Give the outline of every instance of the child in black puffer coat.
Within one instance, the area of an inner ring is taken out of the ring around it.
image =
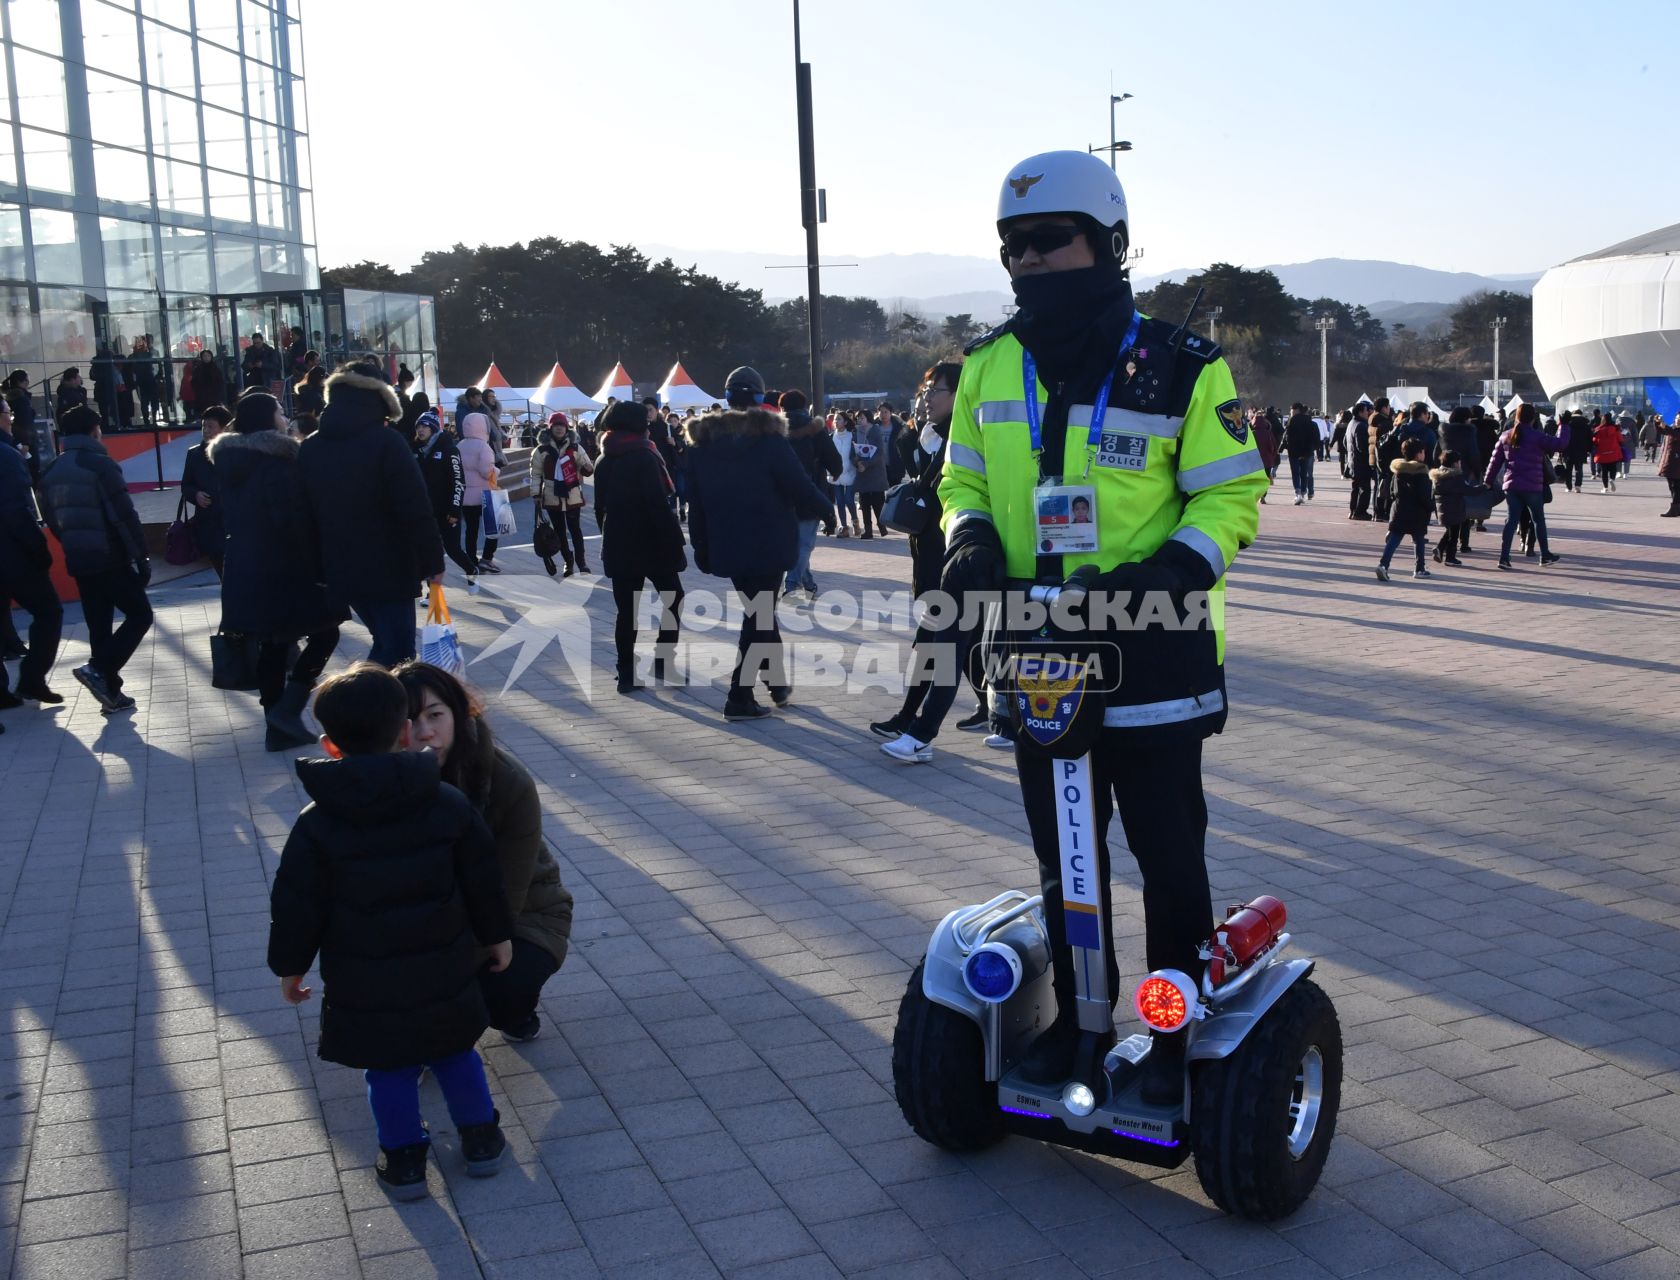
[[[1425,439],[1413,435],[1403,440],[1400,456],[1389,463],[1394,480],[1394,500],[1388,523],[1388,535],[1376,575],[1382,581],[1389,581],[1389,567],[1395,551],[1403,538],[1410,537],[1415,545],[1416,559],[1415,578],[1427,578],[1431,576],[1425,566],[1424,546],[1434,499],[1427,463],[1423,460],[1427,447]]]
[[[490,1023],[477,974],[479,946],[491,948],[490,970],[505,970],[511,958],[511,925],[493,838],[466,795],[441,781],[437,756],[410,750],[409,697],[395,677],[373,663],[360,663],[321,684],[314,705],[330,760],[299,759],[298,774],[311,799],[287,839],[272,890],[268,961],[289,1004],[302,1004],[311,993],[301,980],[319,954],[324,991],[318,1054],[325,1060],[364,1069],[381,1151],[375,1174],[395,1198],[424,1196],[429,1135],[420,1115],[418,1085],[423,1065],[430,1068],[445,1096],[469,1174],[489,1176],[507,1148],[474,1044]]]

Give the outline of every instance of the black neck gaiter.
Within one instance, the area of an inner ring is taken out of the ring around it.
[[[1023,276],[1011,282],[1019,309],[1012,330],[1036,361],[1046,385],[1053,382],[1080,382],[1093,375],[1100,381],[1118,356],[1118,344],[1132,316],[1134,304],[1130,283],[1113,263],[1091,267]]]

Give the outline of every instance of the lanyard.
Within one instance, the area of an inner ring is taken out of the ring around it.
[[[1042,448],[1041,413],[1037,395],[1036,363],[1023,345],[1022,368],[1023,372],[1024,398],[1032,448],[1036,455]],[[1100,437],[1102,424],[1106,414],[1114,373],[1112,367],[1096,395],[1087,438]],[[1121,355],[1131,349],[1137,339],[1141,326],[1142,314],[1134,309],[1133,317],[1120,345]]]

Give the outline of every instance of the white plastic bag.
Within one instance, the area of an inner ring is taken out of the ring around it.
[[[464,672],[465,662],[458,636],[450,615],[441,585],[433,584],[430,589],[430,599],[425,623],[419,628],[418,655],[421,660],[458,677]]]
[[[518,529],[510,497],[507,492],[499,489],[486,489],[484,499],[484,525],[488,535],[500,538],[509,537],[517,533]]]

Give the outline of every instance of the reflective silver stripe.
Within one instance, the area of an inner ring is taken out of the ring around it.
[[[952,538],[965,521],[976,521],[988,524],[995,524],[989,513],[977,510],[958,510],[946,530],[946,536],[948,540]]]
[[[995,401],[983,402],[976,406],[974,410],[976,425],[1000,423],[1018,423],[1025,424],[1027,420],[1027,405],[1022,399],[1013,401]]]
[[[1103,723],[1106,728],[1131,728],[1177,723],[1219,713],[1226,707],[1222,690],[1216,689],[1198,698],[1192,697],[1155,703],[1126,706],[1108,706],[1105,710]]]
[[[1170,418],[1162,413],[1140,413],[1134,408],[1115,408],[1109,405],[1109,415],[1102,420],[1102,428],[1119,432],[1128,432],[1134,435],[1151,435],[1159,440],[1175,440],[1184,424],[1183,418]],[[1074,422],[1074,415],[1068,413],[1068,422]]]
[[[1258,449],[1250,448],[1242,452],[1201,465],[1179,470],[1177,478],[1178,487],[1186,493],[1192,494],[1250,474],[1263,471]]]
[[[1173,534],[1170,539],[1181,543],[1197,553],[1206,561],[1213,570],[1216,580],[1223,576],[1226,567],[1223,554],[1217,542],[1202,530],[1193,526],[1186,526]]]
[[[984,457],[978,450],[952,441],[948,446],[948,461],[984,475],[987,469]]]

